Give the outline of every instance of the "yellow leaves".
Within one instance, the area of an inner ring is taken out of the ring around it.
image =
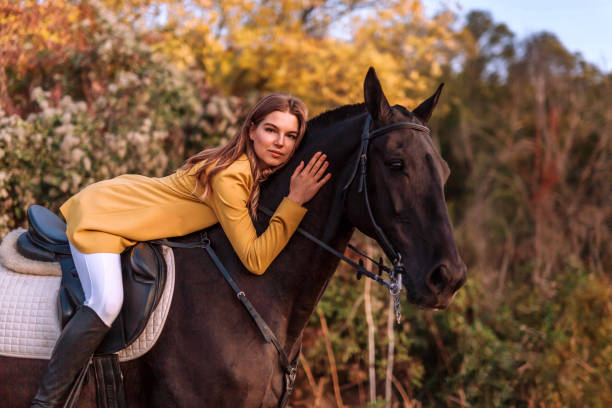
[[[195,57],[193,51],[189,45],[175,37],[168,37],[164,41],[154,45],[152,48],[155,52],[161,52],[172,59],[179,69],[186,69],[189,67],[194,65],[195,61]]]
[[[305,99],[313,114],[343,104],[363,101],[362,82],[369,65],[376,67],[391,102],[409,105],[432,89],[434,78],[442,74],[441,67],[449,60],[456,36],[450,26],[454,23],[452,13],[442,13],[433,18],[424,16],[422,3],[417,0],[382,0],[375,4],[362,0],[281,0],[264,2],[255,0],[193,0],[189,1],[135,0],[102,0],[103,4],[111,6],[124,21],[135,21],[130,15],[163,15],[164,26],[151,26],[151,48],[170,58],[179,70],[196,69],[204,70],[211,85],[227,94],[247,95],[253,92],[287,91]],[[33,56],[42,50],[60,58],[65,47],[78,47],[78,42],[88,41],[80,32],[87,13],[67,0],[41,5],[35,0],[28,0],[23,10],[0,17],[12,27],[12,38],[19,38],[19,50],[14,46],[14,64],[24,71],[34,62]],[[33,12],[35,24],[24,24],[23,13]],[[7,37],[6,30],[0,30],[0,41]],[[45,7],[54,7],[55,13],[50,13]],[[112,52],[113,46],[104,55]]]
[[[456,33],[450,28],[454,21],[451,13],[442,13],[433,18],[425,17],[421,2],[417,0],[382,0],[375,4],[365,0],[278,0],[274,1],[242,0],[194,0],[190,1],[132,0],[104,0],[124,15],[163,7],[166,25],[158,30],[153,48],[167,56],[182,70],[194,67],[204,70],[211,85],[227,94],[246,95],[256,92],[288,91],[304,99],[313,114],[343,104],[363,101],[362,82],[369,65],[376,67],[389,98],[395,103],[412,104],[415,98],[424,96],[433,86],[432,78],[442,74],[441,66],[447,63]]]
[[[66,48],[72,48],[79,49],[87,38],[77,23],[86,19],[88,12],[87,6],[74,5],[67,1],[41,2],[33,0],[25,0],[16,4],[4,7],[2,16],[0,18],[0,55],[2,55],[2,66],[12,66],[15,70],[18,77],[31,67],[41,63],[40,59],[42,54],[50,60],[64,58]]]
[[[214,42],[215,52],[206,53],[206,68],[210,69],[210,78],[216,86],[231,94],[245,94],[255,90],[263,92],[278,91],[289,91],[304,99],[314,113],[343,104],[363,101],[361,85],[366,71],[371,64],[378,69],[390,99],[396,102],[406,104],[413,101],[406,96],[406,89],[410,87],[419,91],[427,87],[426,78],[441,73],[439,62],[432,59],[427,54],[433,40],[421,33],[426,29],[426,19],[422,16],[422,7],[418,1],[406,2],[395,2],[389,10],[378,10],[376,18],[353,18],[354,36],[353,41],[343,41],[328,34],[322,37],[311,35],[301,23],[306,7],[320,7],[327,2],[308,2],[292,0],[283,0],[267,7],[261,4],[254,8],[252,2],[245,2],[244,12],[238,13],[232,8],[241,2],[224,3],[218,10],[224,21],[226,33]],[[404,27],[406,18],[414,25],[421,21],[425,27],[414,27],[412,38]],[[406,57],[421,58],[425,65],[422,69],[406,61]],[[319,16],[317,21],[325,21],[325,16]]]

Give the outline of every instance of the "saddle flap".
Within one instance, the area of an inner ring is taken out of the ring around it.
[[[140,334],[161,293],[158,289],[164,287],[165,281],[165,263],[161,257],[160,249],[148,243],[139,243],[122,258],[124,289],[124,304],[122,312],[123,322],[126,333],[131,334],[136,333]]]
[[[56,215],[45,207],[38,205],[31,205],[27,211],[30,233],[34,241],[38,241],[54,245],[68,245],[68,239],[65,232],[66,230],[66,224]]]
[[[130,252],[128,261],[135,280],[140,282],[149,284],[154,282],[157,277],[159,265],[158,264],[158,260],[152,248],[147,245],[136,246],[133,251]]]
[[[119,316],[113,324],[109,332],[96,352],[96,354],[114,353],[132,344],[143,331],[162,294],[166,279],[166,266],[160,246],[145,242],[141,242],[122,253],[121,258],[123,276],[124,302]]]
[[[85,296],[73,259],[70,257],[61,257],[59,260],[62,271],[62,276],[59,294],[57,300],[58,313],[62,328],[64,327],[76,311],[77,307],[85,302]]]

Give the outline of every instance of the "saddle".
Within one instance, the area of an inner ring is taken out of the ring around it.
[[[285,407],[292,392],[296,376],[300,352],[290,361],[275,335],[237,285],[212,248],[206,232],[202,230],[199,242],[176,242],[165,239],[139,243],[123,252],[121,257],[124,291],[124,301],[122,309],[111,329],[94,355],[93,365],[96,382],[97,405],[101,408],[125,408],[125,400],[121,373],[116,352],[133,343],[140,335],[144,329],[150,316],[158,302],[165,286],[167,267],[161,247],[192,248],[201,248],[205,250],[244,306],[255,323],[266,342],[274,345],[279,354],[279,360],[283,373],[284,392],[278,407]],[[58,311],[62,327],[66,324],[76,310],[77,306],[83,303],[84,295],[71,254],[66,232],[66,224],[50,211],[43,207],[35,205],[28,209],[29,230],[18,237],[16,246],[19,253],[28,258],[41,261],[54,261],[60,263],[62,274],[58,303]],[[79,375],[69,398],[69,407],[74,407],[87,370],[87,366]],[[173,269],[170,281],[173,287]],[[169,264],[173,267],[172,257]]]
[[[94,354],[93,367],[96,383],[97,405],[103,408],[122,408],[126,406],[121,373],[117,352],[128,347],[137,340],[144,330],[163,293],[166,281],[167,270],[160,243],[140,242],[121,253],[124,299],[121,311],[111,328]],[[62,272],[57,308],[60,323],[63,328],[84,301],[84,292],[72,258],[66,232],[66,224],[50,211],[42,206],[34,205],[29,207],[27,212],[29,229],[18,237],[16,246],[19,253],[27,258],[40,261],[59,262]],[[76,404],[87,370],[87,366],[77,379],[69,398],[72,405]]]
[[[148,242],[142,242],[125,250],[121,255],[121,261],[124,291],[124,300],[121,312],[96,352],[95,355],[113,354],[132,344],[143,331],[163,292],[166,278],[166,266],[160,245]],[[63,328],[75,312],[77,307],[84,302],[84,293],[72,258],[66,233],[66,224],[47,208],[37,205],[33,205],[28,208],[27,214],[29,223],[28,231],[22,234],[17,241],[17,251],[26,258],[42,261],[55,261],[60,263],[62,271],[61,285],[57,303],[59,319]]]

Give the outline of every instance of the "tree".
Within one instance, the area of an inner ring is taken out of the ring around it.
[[[410,106],[433,87],[430,77],[441,75],[441,66],[451,58],[453,45],[452,14],[444,13],[432,19],[426,18],[419,1],[386,0],[377,2],[365,0],[313,0],[309,1],[287,0],[276,2],[245,0],[229,1],[184,1],[168,2],[164,18],[157,26],[157,47],[183,66],[196,66],[207,74],[210,82],[224,93],[243,96],[255,92],[287,91],[301,97],[315,114],[342,104],[360,102],[363,98],[361,84],[368,66],[376,66],[388,85],[387,94],[395,102]],[[163,2],[145,2],[153,9]],[[141,10],[143,2],[136,2],[136,10]]]

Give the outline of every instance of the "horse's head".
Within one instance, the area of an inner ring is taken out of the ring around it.
[[[431,308],[446,308],[450,303],[454,294],[466,281],[466,267],[458,252],[446,206],[443,188],[450,172],[446,163],[437,152],[426,125],[437,102],[442,86],[428,99],[411,112],[400,106],[390,107],[375,72],[371,67],[364,82],[365,103],[371,118],[370,133],[397,122],[409,123],[403,127],[392,127],[370,139],[367,151],[366,186],[360,191],[360,171],[356,176],[348,192],[347,214],[353,225],[380,243],[387,255],[393,259],[399,254],[404,265],[403,280],[408,293],[409,300],[422,307]],[[365,195],[369,198],[371,217],[368,210]],[[413,128],[408,124],[417,124]],[[376,223],[380,229],[376,232]]]

